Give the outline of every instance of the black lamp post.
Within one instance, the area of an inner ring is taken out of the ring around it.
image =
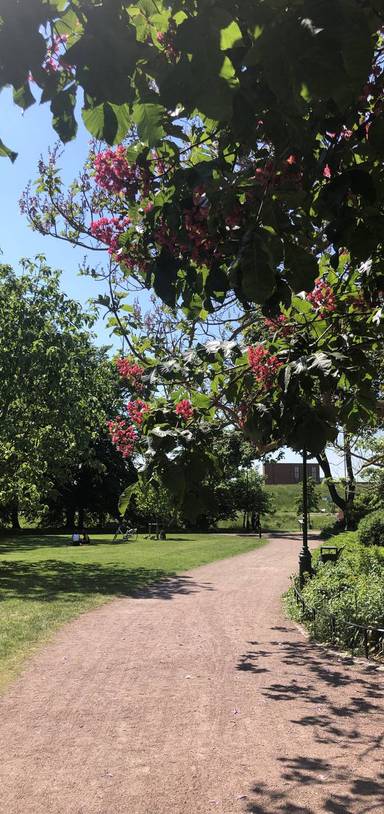
[[[303,507],[302,528],[302,548],[299,557],[299,575],[300,587],[303,587],[305,578],[305,574],[312,575],[312,562],[311,553],[308,547],[308,503],[307,480],[307,451],[304,447],[302,456],[303,462],[303,477],[302,481],[303,487],[303,496],[302,503]]]

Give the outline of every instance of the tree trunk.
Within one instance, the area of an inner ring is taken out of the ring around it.
[[[328,489],[333,502],[345,513],[346,509],[346,500],[339,494],[335,485],[332,481],[332,475],[329,462],[325,453],[321,453],[323,454],[316,456],[319,464],[323,472],[326,479]]]
[[[20,528],[19,518],[18,513],[18,501],[16,500],[12,503],[11,508],[11,515],[12,529],[17,530],[21,529]]]
[[[66,507],[65,510],[66,519],[66,523],[65,525],[67,529],[73,529],[75,525],[75,512],[73,507]]]
[[[345,491],[345,500],[346,504],[345,513],[345,527],[346,531],[353,529],[354,524],[353,523],[352,516],[354,500],[356,492],[356,484],[353,469],[350,441],[348,435],[344,434],[344,451],[347,477]]]
[[[80,506],[78,509],[78,525],[81,530],[84,526],[84,517],[85,511],[83,506]]]

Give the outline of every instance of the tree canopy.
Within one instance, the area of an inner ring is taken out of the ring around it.
[[[53,271],[42,260],[36,264],[24,260],[21,274],[17,274],[8,266],[0,266],[0,314],[2,328],[0,342],[0,458],[0,506],[15,505],[36,518],[41,507],[70,478],[75,479],[81,463],[90,458],[92,444],[98,437],[115,403],[119,404],[117,380],[105,350],[93,346],[91,330],[94,318],[60,291],[59,274]]]
[[[175,357],[156,359],[156,349],[132,344],[132,358],[124,363],[140,399],[152,402],[131,407],[130,422],[120,417],[111,430],[116,443],[129,455],[140,436],[148,473],[156,466],[181,493],[186,466],[193,473],[198,447],[209,470],[212,462],[207,443],[216,416],[229,416],[263,453],[284,443],[297,450],[305,446],[322,461],[325,447],[343,426],[347,434],[378,421],[381,410],[382,371],[379,350],[382,339],[383,274],[382,257],[383,194],[382,99],[384,76],[382,61],[384,4],[379,0],[297,0],[290,4],[277,0],[141,0],[133,5],[117,0],[58,0],[1,4],[0,83],[14,85],[16,103],[29,106],[33,88],[51,105],[53,122],[63,142],[76,135],[75,106],[78,90],[83,90],[83,120],[94,137],[119,146],[106,150],[95,147],[86,170],[65,196],[54,158],[42,165],[37,197],[31,192],[24,203],[31,221],[39,229],[83,244],[84,236],[111,258],[109,280],[128,285],[129,281],[154,291],[169,308],[200,324],[231,303],[239,310],[232,335],[202,343],[195,339]],[[121,300],[112,285],[110,303],[119,333],[125,325],[118,313]],[[19,36],[23,37],[22,60],[13,46]],[[84,220],[84,200],[91,216]],[[159,381],[169,384],[160,394]],[[196,486],[202,469],[196,467]]]
[[[317,255],[329,247],[336,269],[341,249],[348,248],[354,263],[373,255],[380,263],[383,188],[381,99],[383,83],[381,54],[384,7],[381,0],[299,0],[288,5],[280,0],[193,0],[141,0],[133,5],[121,0],[51,0],[3,0],[0,9],[0,85],[14,85],[15,102],[27,108],[34,100],[30,87],[40,88],[42,101],[50,102],[54,125],[65,142],[77,132],[74,113],[78,88],[84,92],[83,121],[93,135],[112,144],[120,142],[134,128],[137,139],[111,180],[108,157],[97,170],[111,191],[124,191],[131,204],[138,189],[145,200],[144,212],[134,211],[130,223],[120,223],[115,238],[123,248],[129,244],[129,255],[165,301],[172,302],[180,290],[190,300],[197,291],[206,301],[231,289],[244,303],[288,299],[290,288],[310,290],[317,275]],[[105,239],[105,224],[99,224],[99,237]],[[142,236],[136,234],[139,219]]]

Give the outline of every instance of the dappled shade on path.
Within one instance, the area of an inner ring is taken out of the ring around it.
[[[291,622],[284,618],[280,598],[295,567],[299,545],[297,535],[286,539],[273,541],[262,549],[206,566],[137,591],[134,597],[121,598],[65,626],[46,649],[36,656],[0,704],[3,762],[0,772],[2,792],[1,812],[47,814],[209,814],[384,814],[383,780],[383,736],[384,728],[383,673],[371,664],[357,662],[308,642]],[[70,597],[70,580],[86,580],[108,593],[120,593],[128,572],[111,576],[108,569],[88,570],[88,577],[76,568],[61,572]],[[16,571],[7,575],[8,590],[34,592],[41,584]],[[57,563],[44,576],[44,590],[59,591]],[[139,570],[131,575],[132,583],[144,577]]]
[[[382,673],[377,671],[377,666],[366,664],[363,669],[355,669],[352,658],[334,653],[306,641],[278,640],[271,639],[269,652],[254,650],[254,658],[273,657],[277,651],[283,664],[295,669],[302,678],[290,677],[289,681],[267,683],[262,691],[268,701],[285,707],[282,716],[301,711],[289,720],[295,726],[308,728],[313,743],[331,747],[328,759],[293,753],[288,757],[278,757],[280,780],[278,791],[270,789],[266,783],[258,781],[252,788],[253,801],[248,804],[248,811],[254,814],[267,814],[274,812],[289,814],[311,814],[321,811],[337,814],[384,812],[384,771],[383,764],[384,714]],[[358,772],[351,773],[349,761],[352,750],[358,753],[362,764],[366,758],[373,776],[368,777]],[[314,801],[308,806],[300,806],[297,801],[305,788]],[[367,714],[377,726],[377,735],[366,729]],[[282,626],[281,632],[288,632]]]
[[[106,567],[90,563],[83,564],[63,562],[56,560],[45,560],[36,562],[2,561],[0,568],[0,596],[10,598],[22,597],[29,600],[52,601],[59,596],[70,602],[80,594],[88,594],[97,593],[107,595],[154,597],[169,599],[175,594],[195,592],[202,589],[210,590],[211,586],[197,583],[190,575],[170,575],[160,569]],[[142,587],[146,586],[145,592]]]

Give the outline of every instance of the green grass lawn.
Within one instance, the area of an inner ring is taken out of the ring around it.
[[[4,687],[18,672],[24,659],[40,643],[44,641],[61,625],[84,611],[95,607],[116,596],[132,595],[136,590],[167,577],[169,580],[161,595],[170,600],[174,592],[194,590],[192,579],[177,578],[177,573],[220,559],[246,552],[263,544],[266,540],[212,534],[176,533],[164,541],[145,540],[141,536],[137,542],[112,544],[112,535],[93,536],[94,545],[77,547],[68,546],[68,536],[35,534],[11,536],[0,539],[0,688]]]

